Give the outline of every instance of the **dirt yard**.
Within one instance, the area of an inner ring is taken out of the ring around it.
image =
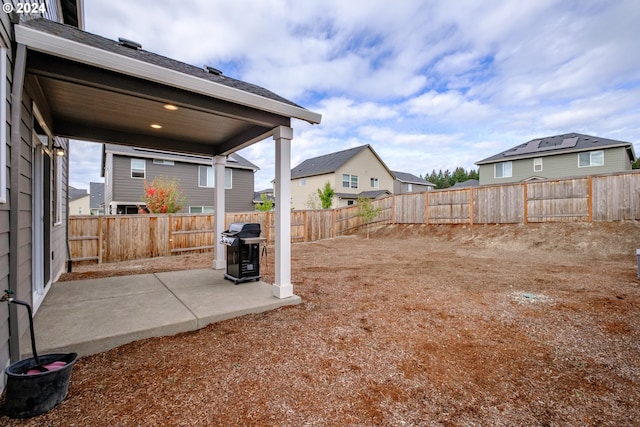
[[[364,234],[293,245],[293,282],[303,304],[214,324],[196,332],[140,341],[82,359],[75,364],[67,400],[47,414],[27,420],[0,419],[0,426],[416,426],[640,426],[640,287],[636,267],[636,248],[640,248],[640,222],[610,224],[557,224],[498,226],[394,226],[374,230],[368,241]],[[210,267],[212,255],[206,254],[85,268],[62,279]],[[273,250],[265,259],[266,281],[272,281]]]

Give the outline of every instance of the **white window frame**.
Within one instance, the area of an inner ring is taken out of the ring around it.
[[[189,213],[192,214],[211,214],[215,212],[215,210],[213,206],[189,206]]]
[[[533,161],[533,172],[542,172],[543,170],[543,159],[541,158],[534,158]]]
[[[214,168],[211,166],[206,166],[200,165],[198,168],[198,187],[203,188],[215,188],[215,177]],[[233,189],[233,174],[231,168],[225,168],[225,189]],[[202,168],[207,168],[207,182],[203,186],[200,177],[201,179]]]
[[[350,175],[348,174],[342,174],[342,187],[345,188],[349,188],[350,186]]]
[[[6,67],[7,59],[7,49],[4,43],[4,41],[0,40],[0,116],[0,203],[7,203],[7,193],[6,189],[7,185],[6,179],[7,169],[7,143],[6,139],[7,131],[6,125],[7,119],[6,99],[7,73]]]
[[[589,167],[593,167],[604,166],[605,162],[604,150],[597,150],[593,151],[578,153],[578,168]],[[584,155],[589,155],[589,164],[582,165],[581,158]],[[600,163],[594,163],[594,157],[600,157]]]
[[[378,178],[373,178],[373,176],[370,180],[371,188],[379,188],[379,182]]]
[[[413,192],[413,187],[412,183],[407,183],[407,192]]]
[[[146,161],[145,159],[135,158],[131,158],[131,170],[130,175],[132,179],[145,179],[146,177]],[[135,168],[136,171],[142,170],[142,177],[136,176],[134,176],[134,162],[142,162],[142,168],[138,167]]]
[[[512,164],[511,160],[506,162],[494,163],[494,178],[496,179],[511,178],[513,173],[512,168]],[[508,164],[508,172],[505,172],[505,166],[507,166]],[[499,176],[498,174],[498,170],[499,168],[501,172]]]

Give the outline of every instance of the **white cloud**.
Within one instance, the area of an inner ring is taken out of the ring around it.
[[[192,0],[186,3],[164,0],[113,1],[93,0],[85,3],[86,29],[113,39],[124,36],[142,43],[144,48],[198,66],[209,64],[236,78],[260,85],[323,115],[323,122],[315,127],[294,120],[292,166],[307,158],[370,142],[390,167],[417,174],[439,168],[472,167],[474,162],[532,138],[574,131],[638,143],[640,132],[640,55],[636,54],[640,31],[640,10],[636,0],[567,2],[563,0],[514,1],[486,0],[427,1],[423,0],[350,2],[342,0],[283,0],[257,1]],[[242,151],[262,169],[256,176],[258,189],[273,177],[273,142],[265,141]]]

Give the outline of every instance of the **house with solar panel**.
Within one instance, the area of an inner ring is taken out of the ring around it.
[[[479,185],[502,184],[528,181],[540,179],[566,178],[629,171],[636,157],[632,143],[576,133],[560,135],[534,139],[475,163],[479,168]]]

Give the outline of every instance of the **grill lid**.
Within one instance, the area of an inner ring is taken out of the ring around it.
[[[229,228],[229,229],[223,232],[223,236],[231,236],[241,238],[259,237],[261,232],[260,225],[259,223],[232,223]]]

